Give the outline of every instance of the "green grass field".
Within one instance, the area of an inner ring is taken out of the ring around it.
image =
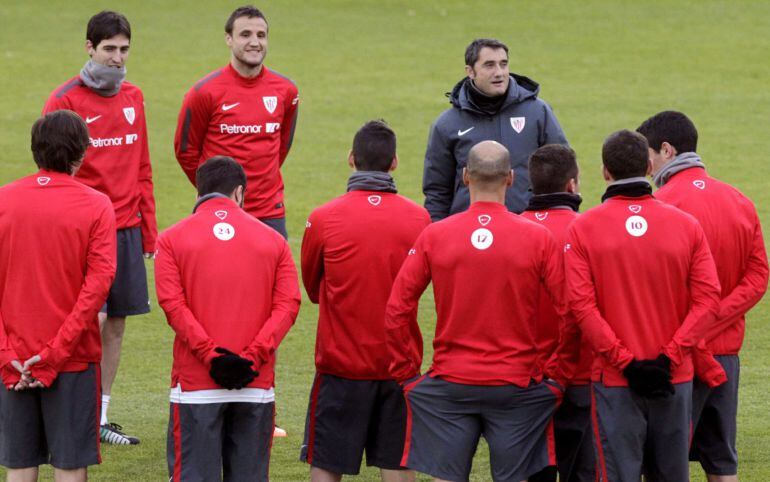
[[[511,69],[541,82],[541,94],[552,106],[580,160],[585,209],[597,204],[604,185],[599,174],[601,141],[613,130],[635,127],[648,116],[665,109],[680,109],[692,117],[702,135],[699,151],[712,174],[739,187],[755,201],[765,226],[770,226],[770,203],[767,123],[770,118],[770,35],[770,3],[757,1],[611,2],[592,0],[578,2],[344,1],[290,1],[259,2],[271,24],[268,66],[292,78],[300,88],[301,106],[294,146],[284,168],[291,248],[297,260],[305,218],[312,208],[344,192],[348,171],[345,160],[355,130],[368,119],[385,118],[399,135],[400,166],[395,176],[401,193],[419,202],[423,153],[430,124],[448,104],[444,95],[463,74],[463,49],[473,37],[497,37],[509,44]],[[87,58],[83,47],[87,18],[104,8],[125,12],[133,26],[132,52],[128,63],[128,79],[143,88],[146,101],[159,224],[163,229],[190,213],[196,195],[174,159],[172,142],[178,110],[185,91],[199,78],[229,61],[223,38],[223,22],[239,2],[85,1],[1,1],[0,10],[0,184],[35,171],[29,150],[29,130],[51,90],[78,72]],[[139,447],[103,447],[103,464],[90,470],[92,480],[166,480],[165,446],[172,333],[155,302],[152,314],[130,319],[109,417],[143,439]],[[308,467],[297,461],[311,380],[317,308],[304,299],[296,324],[282,345],[277,372],[278,421],[290,434],[273,445],[271,475],[274,480],[289,481],[307,479]],[[767,398],[770,357],[770,305],[766,300],[750,314],[743,359],[739,429],[740,475],[744,481],[770,481],[770,421]],[[474,465],[473,480],[490,480],[486,448],[481,446]],[[428,333],[434,316],[429,294],[421,307],[421,324]],[[377,480],[377,472],[364,468],[360,480]],[[693,480],[705,480],[693,464]]]

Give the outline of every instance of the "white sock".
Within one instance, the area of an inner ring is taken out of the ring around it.
[[[110,395],[102,395],[101,400],[101,418],[100,425],[104,425],[108,424],[107,413],[110,401]]]

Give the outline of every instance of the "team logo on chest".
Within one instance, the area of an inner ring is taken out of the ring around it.
[[[693,185],[697,188],[701,190],[704,190],[705,188],[705,182],[702,180],[694,180],[693,183]]]
[[[47,177],[42,177],[42,176],[37,178],[37,182],[40,186],[44,186],[48,184],[51,180],[51,178]]]
[[[374,206],[378,206],[381,202],[382,198],[378,195],[372,195],[367,198],[367,199],[370,204]]]
[[[642,207],[639,205],[630,205],[628,208],[632,213],[637,214],[641,211]]]
[[[628,217],[625,223],[625,227],[627,232],[631,235],[635,237],[639,237],[643,236],[646,232],[648,228],[648,223],[644,217],[636,215]]]
[[[133,125],[135,120],[135,109],[132,107],[127,107],[122,109],[125,117],[127,121],[130,125]]]
[[[539,221],[543,221],[548,217],[548,213],[546,212],[539,212],[535,213],[535,218]]]
[[[227,211],[223,210],[219,210],[214,212],[215,216],[221,220],[223,220],[227,217],[228,213]]]
[[[525,126],[526,121],[526,117],[511,117],[510,120],[511,125],[513,129],[517,134],[522,132]]]
[[[265,108],[270,114],[274,113],[277,107],[277,96],[263,96],[263,103],[265,107]]]

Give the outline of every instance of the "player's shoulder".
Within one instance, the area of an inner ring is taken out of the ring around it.
[[[81,79],[79,75],[76,75],[54,89],[50,95],[50,99],[56,101],[60,101],[68,96],[70,96],[76,92],[81,88],[85,88],[85,86]]]
[[[296,83],[292,79],[285,75],[274,70],[264,67],[265,71],[265,79],[275,84],[285,87],[287,90],[296,92],[298,89]]]
[[[194,83],[190,90],[191,93],[203,93],[208,91],[216,86],[223,79],[222,75],[224,74],[226,67],[220,67],[208,73]]]
[[[129,96],[143,98],[143,94],[140,88],[136,85],[128,81],[124,81],[121,85],[120,92],[124,94]]]

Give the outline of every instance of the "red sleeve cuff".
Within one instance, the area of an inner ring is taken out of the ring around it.
[[[21,374],[9,363],[8,363],[1,368],[0,369],[0,376],[4,385],[6,389],[12,389],[21,379]]]
[[[32,377],[36,379],[42,383],[46,387],[50,387],[58,375],[58,371],[49,364],[41,361],[36,364],[31,366],[31,373]]]

